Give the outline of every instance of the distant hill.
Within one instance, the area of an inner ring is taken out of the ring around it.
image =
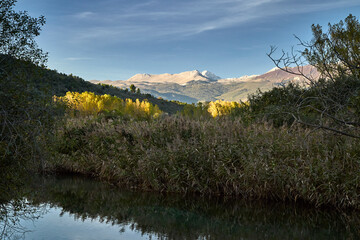
[[[249,94],[253,94],[259,89],[263,91],[269,90],[274,87],[280,84],[290,82],[301,82],[306,78],[283,71],[275,67],[269,71],[261,75],[243,76],[235,78],[230,78],[224,79],[208,71],[201,72],[196,70],[175,74],[161,74],[157,75],[145,74],[137,74],[125,81],[121,80],[113,81],[108,80],[102,81],[93,80],[90,82],[107,84],[121,88],[127,88],[132,84],[141,89],[142,92],[149,93],[157,97],[161,97],[168,100],[175,100],[183,102],[192,103],[200,101],[213,101],[219,99],[230,101],[246,100]],[[314,67],[307,65],[300,68],[292,68],[288,70],[299,74],[299,70],[306,76],[317,79],[320,75]]]

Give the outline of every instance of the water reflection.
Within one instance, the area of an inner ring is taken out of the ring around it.
[[[30,231],[27,227],[22,224],[22,222],[26,222],[30,223],[38,219],[47,212],[46,208],[43,204],[35,206],[29,204],[29,202],[24,199],[16,199],[18,200],[13,200],[7,203],[0,203],[0,239],[24,239],[26,234]]]
[[[60,177],[56,178],[38,178],[29,183],[26,196],[28,202],[27,207],[36,211],[35,217],[44,216],[35,222],[35,231],[40,232],[43,239],[75,239],[75,234],[79,240],[81,235],[85,239],[246,239],[356,239],[359,235],[359,216],[355,213],[341,214],[335,211],[324,211],[298,206],[292,206],[284,204],[268,204],[250,203],[238,200],[218,198],[206,199],[195,196],[191,197],[183,197],[176,195],[167,196],[153,193],[138,193],[121,190],[99,182],[87,179],[75,177]],[[25,233],[25,239],[40,239],[31,237],[31,233]],[[29,225],[27,221],[22,220],[18,222]],[[60,233],[67,230],[68,235]]]

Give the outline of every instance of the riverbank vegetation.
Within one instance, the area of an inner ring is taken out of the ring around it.
[[[203,120],[192,120],[182,117],[169,116],[153,121],[108,121],[90,117],[69,120],[66,125],[57,131],[55,145],[56,154],[48,168],[94,176],[121,186],[134,187],[138,189],[173,192],[194,192],[205,194],[241,196],[246,198],[267,199],[287,201],[304,201],[317,206],[331,205],[341,208],[348,207],[360,209],[360,164],[359,157],[360,141],[343,136],[331,135],[319,131],[313,132],[300,126],[276,128],[265,123],[245,126],[241,121],[226,118]]]
[[[153,98],[149,95],[88,83],[77,77],[63,75],[46,69],[43,65],[47,57],[32,40],[45,22],[44,18],[32,19],[24,12],[18,13],[11,9],[16,1],[6,0],[0,6],[8,15],[6,19],[11,21],[3,30],[6,34],[1,36],[0,101],[0,130],[0,168],[5,170],[0,171],[0,191],[6,193],[0,196],[0,202],[10,199],[9,190],[18,186],[16,174],[34,172],[69,172],[85,174],[111,182],[117,185],[145,190],[237,196],[250,199],[266,199],[286,201],[303,201],[316,206],[330,206],[360,209],[360,111],[359,107],[360,91],[359,69],[360,25],[357,19],[350,15],[345,21],[330,27],[329,35],[324,34],[320,26],[313,26],[314,39],[301,54],[308,62],[318,68],[323,77],[318,81],[308,80],[307,85],[289,84],[250,96],[247,103],[230,103],[219,101],[194,105],[184,105]],[[290,60],[281,57],[273,62],[287,72]],[[30,40],[25,42],[17,41],[25,38]],[[126,101],[125,94],[132,96]],[[344,50],[351,43],[352,48]]]

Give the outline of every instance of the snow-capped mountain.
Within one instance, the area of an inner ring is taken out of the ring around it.
[[[132,84],[141,89],[142,93],[149,93],[155,96],[170,100],[177,100],[190,103],[200,101],[213,101],[219,99],[230,101],[246,100],[249,94],[253,94],[259,89],[265,91],[277,86],[281,83],[285,83],[294,81],[299,82],[304,81],[306,78],[289,73],[277,68],[274,68],[269,71],[260,75],[254,75],[223,79],[215,74],[206,70],[201,72],[197,70],[190,71],[174,74],[164,73],[166,74],[137,74],[127,80],[109,81],[99,81],[93,80],[92,83],[103,83],[122,88],[127,88]],[[298,68],[289,68],[289,70],[295,73],[299,73],[299,70],[306,76],[316,80],[319,78],[319,72],[313,67],[309,65]]]
[[[206,75],[206,76],[201,73],[197,70],[192,70],[194,71],[188,71],[176,74],[171,74],[167,73],[163,74],[137,74],[125,81],[130,82],[135,82],[150,83],[174,83],[183,85],[191,81],[205,81],[214,80],[213,77],[217,77],[217,76],[207,71],[205,72],[211,76],[211,78]]]

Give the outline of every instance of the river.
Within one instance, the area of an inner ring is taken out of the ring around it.
[[[106,183],[82,177],[67,176],[55,177],[35,177],[27,184],[22,198],[4,205],[0,221],[0,240],[16,239],[35,240],[102,240],[125,239],[133,240],[138,239],[286,239],[358,239],[359,235],[359,214],[349,212],[345,213],[330,209],[318,209],[300,204],[257,202],[230,198],[218,197],[182,196],[184,195],[138,192],[117,188]]]

